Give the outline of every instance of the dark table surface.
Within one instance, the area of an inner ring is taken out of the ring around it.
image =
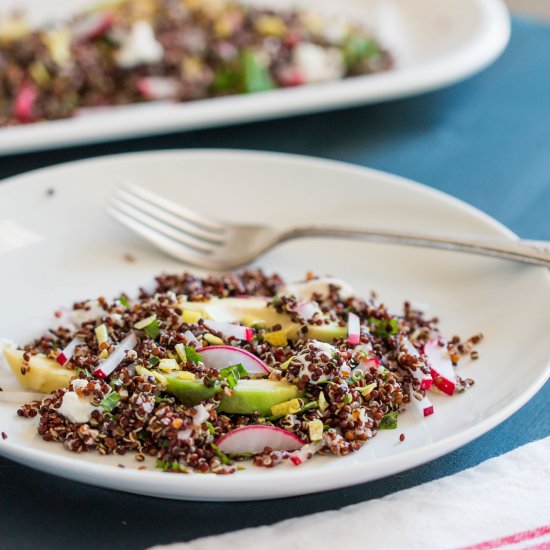
[[[550,28],[534,22],[515,19],[511,42],[506,52],[492,67],[472,79],[444,90],[401,101],[334,112],[252,124],[0,158],[0,178],[57,163],[105,154],[156,149],[202,147],[239,148],[291,152],[336,159],[385,170],[426,183],[460,198],[489,213],[525,238],[550,239]],[[340,507],[378,497],[457,472],[531,441],[550,435],[550,382],[528,404],[499,426],[468,445],[444,457],[401,474],[349,488],[290,499],[226,504],[166,501],[91,487],[41,473],[0,458],[0,547],[4,549],[45,548],[144,548],[153,544],[181,541]]]

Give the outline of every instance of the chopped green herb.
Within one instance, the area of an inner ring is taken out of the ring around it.
[[[373,40],[367,38],[351,35],[346,41],[343,49],[345,64],[350,67],[366,59],[375,55],[380,55],[381,52],[376,44]]]
[[[319,402],[317,401],[313,401],[306,403],[304,406],[293,414],[297,415],[303,414],[308,411],[319,408]],[[264,420],[270,421],[274,421],[278,420],[284,416],[285,415],[272,415],[274,416],[265,417]]]
[[[156,468],[160,469],[166,472],[167,470],[168,472],[169,465],[166,461],[159,459],[157,459],[156,464]]]
[[[346,394],[343,401],[345,405],[351,404],[352,398],[350,393],[346,393]]]
[[[122,306],[127,309],[129,308],[129,302],[127,296],[123,294],[119,297],[119,301]]]
[[[144,328],[145,333],[153,340],[157,338],[160,334],[160,330],[159,326],[158,321],[157,319],[154,319],[151,323]]]
[[[206,424],[211,435],[214,435],[215,433],[215,429],[213,425],[209,421],[205,421],[205,425]]]
[[[214,443],[210,443],[211,447],[215,454],[219,458],[220,458],[223,464],[227,465],[231,464],[231,461],[228,456],[221,451]]]
[[[397,427],[397,417],[398,413],[399,412],[396,411],[388,413],[382,417],[379,429],[396,429]]]
[[[123,383],[121,379],[115,378],[116,379],[112,379],[109,383],[109,386],[114,390],[123,385]]]
[[[260,92],[274,89],[275,85],[270,75],[269,70],[265,63],[263,63],[259,55],[250,49],[246,49],[241,52],[241,59],[243,75],[243,91],[246,93]]]
[[[157,367],[160,363],[160,359],[156,356],[153,355],[149,356],[148,360],[147,360],[149,364],[153,367]]]
[[[112,392],[105,396],[100,403],[100,406],[107,412],[111,412],[116,406],[121,399],[121,397],[117,392]]]
[[[255,456],[254,453],[248,453],[244,452],[246,453],[229,453],[227,456],[231,458],[251,458]]]
[[[239,380],[242,376],[246,376],[249,374],[244,367],[240,362],[239,364],[233,365],[220,370],[220,378],[223,380],[227,380],[230,388],[234,388],[237,384]]]
[[[87,378],[91,377],[91,374],[89,370],[88,369],[78,368],[76,370],[76,374],[78,378],[80,374],[80,373],[84,372]]]
[[[158,396],[154,398],[154,402],[157,404],[169,403],[169,404],[174,402],[173,398],[165,397],[160,397]]]
[[[187,359],[197,365],[199,361],[203,361],[201,355],[197,352],[196,351],[194,347],[190,346],[185,346],[185,354]]]
[[[239,87],[239,75],[235,67],[223,66],[216,71],[212,85],[213,91],[221,93],[235,93]]]
[[[368,321],[369,328],[374,335],[384,338],[387,338],[397,333],[398,331],[398,324],[397,319],[393,318],[389,320],[381,320],[371,317]]]

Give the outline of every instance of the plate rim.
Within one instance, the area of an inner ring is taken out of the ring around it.
[[[79,126],[76,118],[36,123],[28,125],[0,128],[0,156],[35,150],[45,150],[78,145],[105,142],[271,119],[364,105],[413,96],[443,88],[477,74],[493,62],[504,50],[510,38],[511,26],[510,14],[503,0],[466,0],[478,8],[484,32],[473,38],[463,47],[440,58],[422,63],[417,67],[410,67],[322,84],[316,84],[290,89],[282,89],[261,93],[200,100],[163,106],[156,102],[138,105],[143,110],[129,122],[122,109],[135,109],[137,105],[122,107],[119,112],[96,113],[96,118],[103,118],[102,126]],[[117,117],[122,113],[124,124],[116,125]]]
[[[0,454],[22,464],[50,473],[92,485],[163,498],[191,500],[260,500],[257,495],[247,496],[247,490],[259,481],[267,479],[264,472],[247,472],[247,476],[179,476],[186,481],[173,485],[186,494],[175,494],[164,487],[162,496],[155,491],[159,483],[166,485],[165,473],[149,470],[145,472],[132,469],[120,469],[108,464],[85,462],[87,479],[80,479],[84,463],[76,456],[63,456],[12,441],[8,438],[0,443]],[[138,152],[104,156],[69,162],[31,171],[0,181],[0,196],[5,186],[21,185],[21,180],[27,179],[34,180],[38,185],[40,175],[45,172],[59,172],[79,167],[120,161],[124,163],[136,157],[161,157],[188,158],[222,156],[244,162],[248,159],[276,161],[284,164],[293,163],[344,171],[365,177],[391,181],[398,187],[412,189],[416,192],[434,197],[482,221],[488,230],[509,239],[516,238],[515,234],[494,218],[462,200],[421,183],[383,171],[342,162],[302,155],[283,153],[226,149],[200,149],[193,149]],[[532,384],[504,406],[476,424],[436,441],[402,453],[373,459],[377,466],[377,474],[373,476],[361,475],[365,470],[365,463],[344,463],[331,466],[330,475],[332,482],[320,487],[310,486],[295,492],[282,489],[285,494],[278,496],[271,494],[267,498],[281,498],[290,494],[306,494],[363,483],[398,473],[435,459],[473,441],[508,418],[534,396],[550,376],[550,357],[544,368],[540,369]],[[312,479],[319,479],[319,471],[315,469],[285,470],[277,471],[277,481],[282,487],[298,478],[306,483]],[[550,272],[542,273],[550,291]],[[128,485],[134,481],[137,489],[133,490]],[[214,492],[222,491],[223,495],[216,497]]]

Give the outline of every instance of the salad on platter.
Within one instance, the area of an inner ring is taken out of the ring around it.
[[[50,22],[37,28],[30,27],[21,13],[0,13],[0,127],[69,117],[89,112],[89,108],[131,104],[157,100],[179,102],[230,95],[266,91],[334,80],[388,70],[393,62],[391,55],[365,27],[344,17],[294,9],[271,9],[223,0],[121,0],[100,4],[67,20]]]
[[[112,301],[104,297],[75,303],[72,308],[55,311],[55,325],[26,345],[4,347],[4,357],[25,392],[16,392],[22,397],[16,414],[35,423],[39,435],[46,441],[56,442],[73,453],[96,452],[102,455],[133,454],[139,463],[152,456],[158,468],[168,472],[231,474],[248,465],[270,468],[281,464],[300,465],[317,454],[341,456],[356,452],[381,430],[396,430],[401,412],[409,408],[416,410],[419,422],[435,412],[429,396],[434,390],[452,397],[470,388],[474,382],[455,373],[456,364],[464,357],[478,358],[474,348],[483,337],[479,333],[464,341],[456,336],[446,340],[438,331],[438,319],[427,316],[414,302],[405,302],[401,313],[390,312],[375,294],[360,298],[346,282],[332,277],[317,277],[309,272],[304,281],[288,285],[277,275],[267,275],[258,269],[227,274],[198,277],[189,273],[159,275],[151,292],[142,288],[136,297],[122,294]]]

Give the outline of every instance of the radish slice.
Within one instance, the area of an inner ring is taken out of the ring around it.
[[[241,363],[249,374],[263,374],[270,373],[270,369],[266,364],[253,354],[245,350],[231,346],[220,345],[206,347],[198,350],[206,367],[218,370]]]
[[[72,339],[69,343],[61,352],[56,359],[57,363],[62,366],[66,364],[72,357],[77,346],[82,344],[82,340],[77,337]]]
[[[150,76],[148,77],[143,77],[138,80],[136,85],[139,92],[146,98],[152,100],[159,100],[175,98],[177,96],[179,89],[178,82],[174,79],[163,77],[158,77]]]
[[[380,367],[380,363],[377,357],[372,357],[361,361],[356,368],[360,370],[365,374],[371,373],[370,372],[371,368],[377,369]]]
[[[199,345],[199,341],[193,333],[189,330],[186,330],[183,335],[186,339],[188,345],[189,344],[193,343],[197,346]]]
[[[432,375],[424,372],[419,368],[416,368],[416,370],[408,370],[409,373],[418,381],[420,385],[420,389],[425,391],[429,390],[432,385],[433,381]],[[419,363],[423,364],[424,360],[414,345],[406,338],[402,338],[401,343],[402,347],[404,347],[406,352],[410,355],[414,356],[415,358],[419,359]]]
[[[457,381],[453,366],[447,350],[446,346],[440,346],[438,340],[431,340],[424,346],[424,351],[431,369],[431,373],[435,386],[447,395],[451,396],[455,393]]]
[[[22,85],[17,94],[14,103],[14,114],[19,121],[24,123],[29,122],[33,119],[33,107],[38,97],[38,93],[35,87],[28,83]]]
[[[297,68],[291,67],[283,71],[278,74],[279,80],[282,86],[290,87],[299,86],[305,84],[306,80],[303,73]]]
[[[105,12],[93,14],[79,21],[73,28],[72,35],[73,40],[80,41],[86,41],[93,40],[100,37],[108,31],[112,25],[114,17],[112,13]]]
[[[411,392],[411,402],[415,410],[419,413],[424,417],[431,416],[434,412],[434,406],[426,395],[422,400],[417,400]]]
[[[359,344],[360,340],[360,320],[358,316],[353,312],[349,312],[348,317],[348,341],[350,345],[355,345]]]
[[[209,320],[204,322],[204,325],[209,329],[221,333],[225,338],[233,337],[240,340],[251,341],[253,337],[253,332],[252,328],[217,321]]]
[[[296,466],[300,465],[314,456],[323,446],[323,442],[319,441],[319,442],[310,443],[305,445],[299,449],[291,453],[290,452],[289,460]]]
[[[297,436],[285,430],[276,427],[260,425],[252,425],[238,428],[232,430],[217,440],[216,445],[223,453],[230,454],[239,454],[250,453],[254,454],[263,452],[266,447],[276,450],[283,451],[294,451],[304,447],[304,441]]]
[[[113,352],[108,358],[101,362],[99,367],[94,370],[94,375],[99,378],[105,378],[111,374],[125,358],[127,352],[133,349],[137,345],[138,341],[136,334],[132,331],[115,349]]]
[[[306,321],[310,320],[316,315],[321,313],[321,311],[316,303],[312,302],[302,302],[297,306],[296,311],[300,316],[300,317]]]

